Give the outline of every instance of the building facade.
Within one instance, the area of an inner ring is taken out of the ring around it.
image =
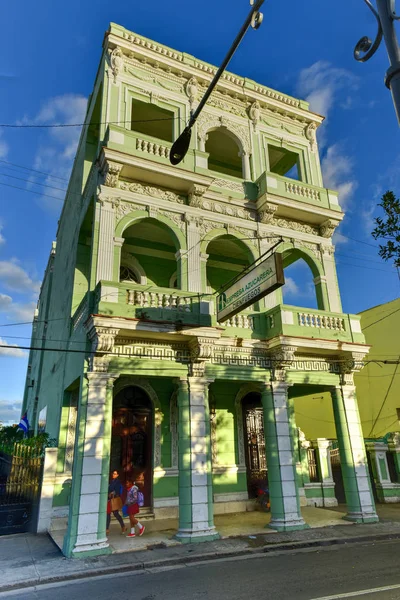
[[[327,440],[307,441],[296,425],[295,399],[309,393],[328,393],[332,405],[347,507],[347,518],[357,522],[377,521],[353,379],[368,352],[358,316],[343,314],[336,274],[332,234],[343,217],[336,192],[323,188],[316,134],[323,118],[309,111],[308,104],[226,71],[197,122],[188,155],[177,168],[169,164],[169,151],[217,70],[213,66],[112,24],[104,39],[102,55],[54,245],[40,295],[33,336],[47,350],[31,352],[24,406],[36,427],[38,420],[57,441],[56,464],[48,469],[40,525],[44,529],[57,517],[65,519],[64,553],[69,557],[109,552],[105,526],[109,471],[118,468],[125,477],[132,476],[142,485],[148,518],[179,517],[177,536],[183,543],[217,538],[214,513],[246,511],[260,481],[268,480],[271,502],[271,527],[283,531],[306,527],[299,506],[311,499],[325,506],[336,503]],[[312,272],[318,309],[312,310],[283,304],[282,290],[277,290],[222,325],[216,321],[216,291],[276,244],[285,267],[303,258]],[[314,483],[310,477],[310,448],[321,476]]]

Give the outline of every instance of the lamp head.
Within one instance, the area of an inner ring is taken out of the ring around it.
[[[184,158],[189,148],[190,143],[191,139],[191,127],[186,127],[178,138],[174,143],[171,148],[169,157],[172,165],[176,165],[180,163]]]

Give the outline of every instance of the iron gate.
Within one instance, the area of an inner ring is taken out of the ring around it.
[[[5,535],[36,530],[36,526],[43,464],[43,459],[41,450],[21,444],[15,444],[12,456],[0,451],[0,535]]]

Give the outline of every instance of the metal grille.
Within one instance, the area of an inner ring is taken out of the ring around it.
[[[311,448],[308,448],[307,451],[308,464],[309,472],[310,482],[319,482],[320,480],[318,469],[318,465],[316,459],[316,454],[315,449]]]
[[[387,455],[387,461],[389,472],[390,479],[392,483],[398,483],[399,481],[399,476],[396,468],[394,454],[391,452],[387,452],[386,457]]]
[[[246,425],[247,441],[248,463],[249,468],[252,473],[257,472],[265,472],[267,468],[266,460],[263,415],[262,409],[255,408],[246,411]]]
[[[43,460],[42,452],[38,449],[20,444],[15,444],[12,456],[0,452],[0,535],[35,530],[37,509],[39,499]]]

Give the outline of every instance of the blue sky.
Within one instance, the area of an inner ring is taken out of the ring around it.
[[[267,0],[264,6],[264,23],[258,31],[250,30],[230,66],[230,70],[292,95],[308,98],[314,110],[328,116],[319,134],[326,187],[339,190],[346,217],[336,238],[338,272],[344,311],[354,313],[398,297],[400,286],[395,270],[379,258],[375,242],[370,236],[379,196],[389,188],[400,195],[400,167],[399,132],[390,94],[382,82],[388,60],[383,46],[367,64],[357,64],[353,58],[354,45],[362,35],[374,36],[376,27],[373,17],[361,0],[341,0],[329,4],[318,0],[283,2]],[[45,0],[34,3],[24,0],[7,4],[3,11],[3,59],[0,74],[0,119],[1,123],[42,125],[56,122],[73,123],[82,121],[87,97],[91,91],[100,55],[103,35],[110,21],[215,64],[220,63],[249,10],[247,0],[230,0],[191,2],[180,0],[141,2],[104,1],[56,3]],[[8,326],[31,320],[40,283],[57,226],[63,192],[54,188],[65,188],[79,133],[76,129],[13,129],[0,127],[0,162],[0,179],[0,200],[0,337],[3,343],[29,345],[30,327],[26,325]],[[26,373],[27,353],[11,346],[0,353],[0,421],[18,420]],[[313,307],[307,270],[299,263],[288,271],[285,302]],[[21,167],[47,172],[51,177]],[[49,187],[36,185],[39,181]]]

